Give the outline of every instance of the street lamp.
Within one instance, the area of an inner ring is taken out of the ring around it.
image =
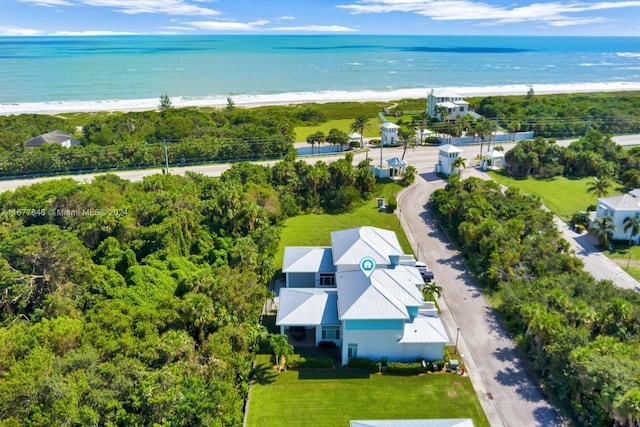
[[[454,353],[457,354],[458,339],[459,337],[460,328],[458,327],[457,326],[456,338],[455,345],[455,349]]]

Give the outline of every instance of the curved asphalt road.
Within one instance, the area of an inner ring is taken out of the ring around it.
[[[445,183],[432,172],[418,175],[414,185],[400,193],[398,197],[399,209],[398,213],[403,227],[420,260],[425,261],[434,273],[438,283],[443,289],[443,296],[438,299],[442,317],[453,341],[458,335],[458,351],[468,370],[469,375],[491,425],[520,427],[539,426],[565,426],[564,422],[555,409],[547,400],[541,389],[525,370],[519,352],[465,266],[461,258],[441,230],[425,206],[430,194],[436,189],[444,187]],[[463,172],[468,176],[479,174],[471,169]]]

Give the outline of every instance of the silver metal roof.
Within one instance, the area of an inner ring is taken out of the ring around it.
[[[276,318],[276,325],[281,326],[304,326],[335,325],[340,324],[337,312],[337,291],[333,289],[307,288],[282,288],[280,291],[278,312]]]
[[[423,316],[417,316],[412,322],[404,324],[404,330],[402,338],[398,341],[401,343],[449,343],[450,341],[443,324],[440,318]]]
[[[355,228],[345,230],[335,231],[331,233],[331,239],[333,251],[333,265],[358,265],[361,259],[366,256],[372,256],[377,264],[388,265],[390,262],[389,255],[403,255],[403,251],[397,238],[396,234],[392,231],[368,226]]]
[[[329,247],[305,247],[287,246],[284,251],[282,273],[289,273],[312,272],[334,272],[335,270],[333,263],[332,249]]]

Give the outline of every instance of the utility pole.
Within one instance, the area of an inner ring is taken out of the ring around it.
[[[163,139],[164,148],[165,160],[166,173],[168,176],[169,172],[168,153],[167,148],[167,143],[166,139]]]

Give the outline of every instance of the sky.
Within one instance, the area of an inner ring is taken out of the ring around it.
[[[397,34],[422,35],[598,35],[640,36],[640,0],[600,1],[558,0],[553,1],[509,0],[0,0],[0,36],[149,34]]]

